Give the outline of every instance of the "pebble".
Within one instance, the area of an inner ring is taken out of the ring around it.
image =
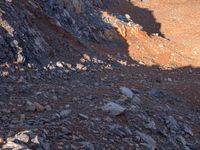
[[[102,109],[102,110],[107,112],[111,115],[116,116],[122,114],[123,114],[126,109],[127,108],[125,108],[120,105],[113,102],[109,102],[103,106]]]
[[[51,111],[52,109],[50,105],[45,105],[45,107],[44,107],[46,111]]]
[[[23,131],[25,132],[21,132],[15,135],[15,139],[16,139],[25,143],[28,143],[30,139],[28,135],[27,134],[32,131]]]
[[[92,143],[88,142],[81,142],[79,143],[83,146],[81,147],[88,150],[95,150],[94,145]]]
[[[79,113],[79,117],[83,119],[88,120],[89,118],[89,117],[83,114]]]
[[[63,118],[68,117],[71,112],[71,110],[69,109],[65,110],[64,110],[59,113],[60,117]]]
[[[173,116],[168,116],[166,119],[166,125],[170,130],[171,132],[175,132],[179,129],[178,124],[176,120]]]
[[[184,137],[183,136],[179,136],[177,139],[182,145],[184,149],[185,150],[190,150],[190,149],[187,145],[187,143]]]
[[[141,139],[147,143],[147,145],[145,146],[147,146],[149,150],[155,150],[156,149],[156,145],[157,145],[155,140],[150,136],[144,133],[137,131],[136,132],[138,136],[140,136]]]
[[[152,119],[149,123],[145,124],[145,127],[148,129],[156,130],[156,125],[154,121]]]
[[[134,104],[140,104],[141,103],[141,99],[137,96],[134,96],[131,101],[133,105]]]
[[[120,89],[121,93],[129,98],[132,98],[133,97],[133,93],[129,88],[125,87],[120,87]]]
[[[45,109],[42,105],[36,102],[34,102],[35,107],[36,111],[41,112],[43,112]]]
[[[62,68],[63,68],[63,64],[62,63],[58,61],[56,64],[57,67]]]
[[[26,117],[25,118],[25,114],[21,114],[20,116],[20,120],[23,121],[24,121]]]
[[[35,106],[32,102],[28,101],[26,103],[26,111],[35,111],[36,107]]]
[[[185,133],[186,133],[192,136],[194,135],[192,131],[192,128],[187,125],[184,125],[184,129]]]

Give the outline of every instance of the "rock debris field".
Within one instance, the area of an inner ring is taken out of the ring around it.
[[[183,0],[179,1],[169,0],[156,1],[152,0],[19,0],[0,0],[0,150],[200,150],[200,45],[199,12],[200,4],[199,0]]]

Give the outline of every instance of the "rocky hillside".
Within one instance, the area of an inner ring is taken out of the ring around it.
[[[200,5],[194,1],[180,1],[178,4],[172,0],[163,1],[162,4],[153,1],[127,0],[0,0],[0,7],[0,117],[0,149],[27,149],[36,150],[82,149],[86,150],[119,149],[123,150],[142,149],[154,150],[159,149],[173,149],[196,150],[200,149],[200,95],[199,91],[200,87],[200,56],[198,44],[195,44],[198,38],[186,40],[193,32],[181,37],[176,35],[189,28],[187,24],[181,24],[179,30],[173,30],[176,34],[171,34],[171,25],[166,25],[171,22],[162,16],[166,15],[164,9],[171,11],[177,5],[181,7],[179,11],[173,13],[173,21],[178,25],[178,21],[183,20],[185,16],[180,16],[182,9],[187,10],[192,6],[196,11]],[[189,26],[199,25],[192,20]],[[164,22],[164,29],[158,19]],[[155,9],[155,13],[151,10],[149,8]]]

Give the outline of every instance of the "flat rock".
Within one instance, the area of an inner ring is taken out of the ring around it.
[[[121,114],[125,112],[124,111],[127,109],[118,104],[113,102],[109,102],[103,106],[102,109],[102,110],[107,112],[111,115],[116,116]]]
[[[124,95],[129,98],[132,98],[134,94],[133,93],[129,88],[125,87],[120,87],[120,92]]]

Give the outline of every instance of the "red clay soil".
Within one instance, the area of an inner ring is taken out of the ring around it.
[[[143,31],[152,37],[151,38],[145,37],[145,33],[140,32],[134,37],[129,28],[127,29],[126,33],[128,33],[125,38],[129,46],[129,53],[132,58],[142,62],[148,65],[157,64],[162,66],[175,67],[191,66],[196,67],[200,67],[200,28],[199,30],[200,22],[200,10],[200,2],[196,0],[189,1],[183,0],[176,2],[173,0],[166,0],[156,1],[150,0],[146,2],[134,1],[131,3],[123,0],[119,0],[118,4],[114,4],[108,9],[114,12],[119,13],[124,15],[129,14],[133,22],[137,23],[143,27]],[[155,33],[164,38],[160,38],[154,35]]]

